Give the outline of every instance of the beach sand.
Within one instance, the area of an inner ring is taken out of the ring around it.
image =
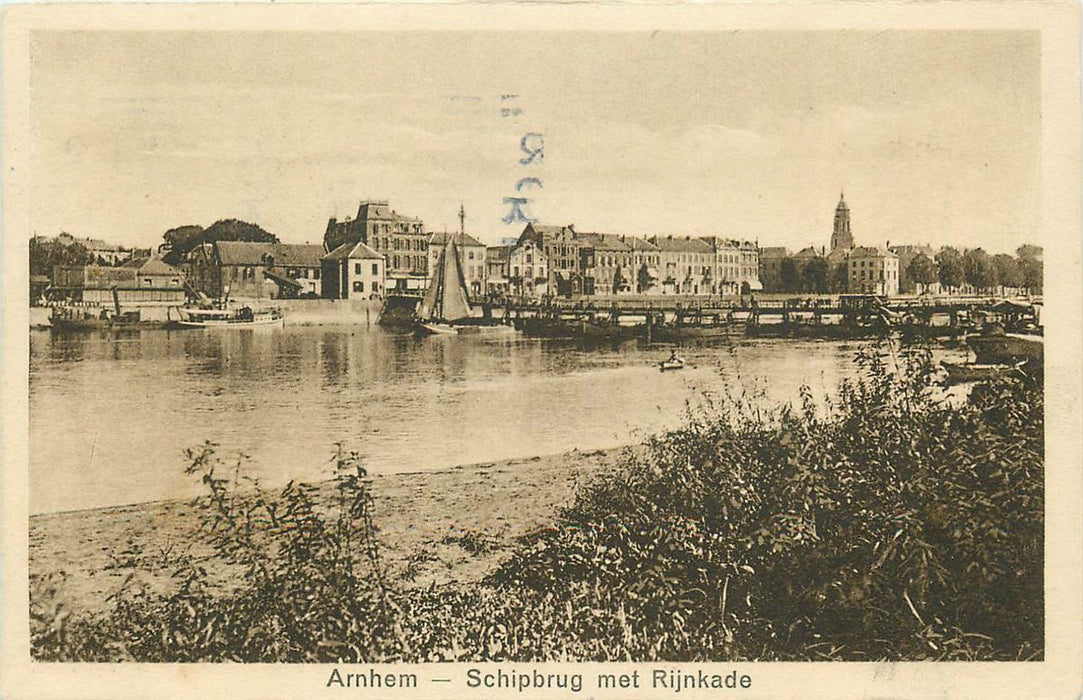
[[[480,580],[507,555],[517,538],[553,524],[560,508],[572,501],[577,486],[617,464],[629,448],[604,451],[577,452],[456,467],[447,470],[373,476],[372,481],[381,558],[391,579],[406,587]],[[151,591],[166,592],[177,584],[171,577],[185,556],[207,558],[213,551],[199,535],[199,511],[189,499],[32,516],[29,525],[29,564],[32,599],[48,588],[55,588],[55,601],[74,613],[105,610],[120,587],[146,585]],[[238,572],[210,557],[205,565],[212,581],[227,588]]]

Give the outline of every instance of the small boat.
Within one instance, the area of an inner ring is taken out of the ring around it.
[[[254,310],[250,307],[246,306],[235,309],[183,307],[179,309],[181,317],[177,324],[183,328],[242,328],[281,325],[283,321],[283,315],[279,309],[259,310]]]
[[[447,323],[433,322],[419,322],[418,329],[424,333],[431,335],[456,335],[460,332],[458,328]]]
[[[1042,361],[1044,349],[1044,337],[1039,335],[998,332],[994,331],[986,334],[967,337],[967,343],[974,352],[979,364],[1011,364],[1021,361]]]
[[[684,369],[685,361],[675,354],[669,358],[658,363],[659,370],[663,372],[667,371]]]

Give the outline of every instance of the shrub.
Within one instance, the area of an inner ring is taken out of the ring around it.
[[[775,414],[746,411],[741,403],[712,405],[675,431],[651,439],[613,471],[579,492],[554,527],[524,539],[484,582],[404,591],[391,584],[383,569],[376,541],[370,483],[357,455],[337,449],[331,498],[293,482],[276,494],[241,488],[243,459],[233,465],[232,479],[210,443],[190,452],[188,472],[202,481],[208,494],[199,501],[204,529],[219,559],[240,571],[235,591],[213,591],[200,561],[179,557],[175,590],[165,597],[137,589],[121,591],[110,614],[73,619],[52,603],[53,580],[37,580],[31,608],[33,654],[41,659],[170,661],[715,660],[1030,659],[1043,657],[1043,399],[1041,374],[1002,378],[977,387],[963,403],[948,403],[931,388],[929,351],[881,344],[857,355],[866,371],[861,379],[845,383],[826,410],[818,410],[807,390],[799,404]],[[463,530],[444,539],[480,556],[499,548],[492,535]],[[123,565],[139,565],[136,552]]]

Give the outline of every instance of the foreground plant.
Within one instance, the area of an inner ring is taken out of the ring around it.
[[[109,615],[73,620],[49,605],[48,581],[32,605],[33,655],[43,659],[173,661],[347,661],[821,659],[1041,659],[1043,646],[1043,397],[1041,371],[976,387],[961,405],[943,401],[932,386],[928,351],[880,345],[858,355],[866,371],[861,380],[845,383],[826,411],[817,409],[809,393],[779,415],[747,412],[721,403],[690,419],[684,428],[652,439],[621,467],[578,494],[553,528],[523,540],[485,583],[415,590],[393,586],[380,563],[369,480],[357,454],[337,450],[331,496],[306,485],[289,484],[276,495],[244,486],[239,459],[230,476],[211,443],[189,453],[189,473],[201,479],[208,493],[200,502],[204,531],[220,560],[241,571],[235,590],[213,592],[197,559],[177,568],[175,590],[167,596],[124,590]],[[453,540],[474,553],[491,551],[496,542],[465,531]]]

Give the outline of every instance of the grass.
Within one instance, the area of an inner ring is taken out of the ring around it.
[[[189,453],[188,473],[203,482],[207,494],[199,500],[204,534],[218,557],[243,573],[237,591],[212,594],[202,563],[175,551],[157,553],[176,561],[174,589],[165,596],[134,588],[119,593],[107,614],[71,618],[51,604],[50,579],[36,581],[31,610],[33,655],[37,659],[109,661],[368,661],[563,660],[1001,660],[1043,658],[1043,398],[1041,374],[976,386],[963,406],[937,399],[927,350],[883,344],[856,357],[866,370],[860,380],[844,383],[826,411],[815,409],[810,395],[776,415],[753,414],[738,404],[717,403],[690,418],[681,429],[653,438],[620,467],[582,490],[562,512],[556,526],[513,543],[499,567],[484,582],[415,589],[387,574],[376,543],[371,486],[360,457],[339,447],[333,461],[336,488],[332,499],[318,499],[312,487],[292,483],[274,495],[246,487],[239,461],[227,466],[209,443]],[[457,545],[472,556],[493,553],[502,543],[493,533],[451,531],[442,543]],[[149,554],[126,550],[116,566],[136,567]],[[415,568],[435,557],[422,551]]]

